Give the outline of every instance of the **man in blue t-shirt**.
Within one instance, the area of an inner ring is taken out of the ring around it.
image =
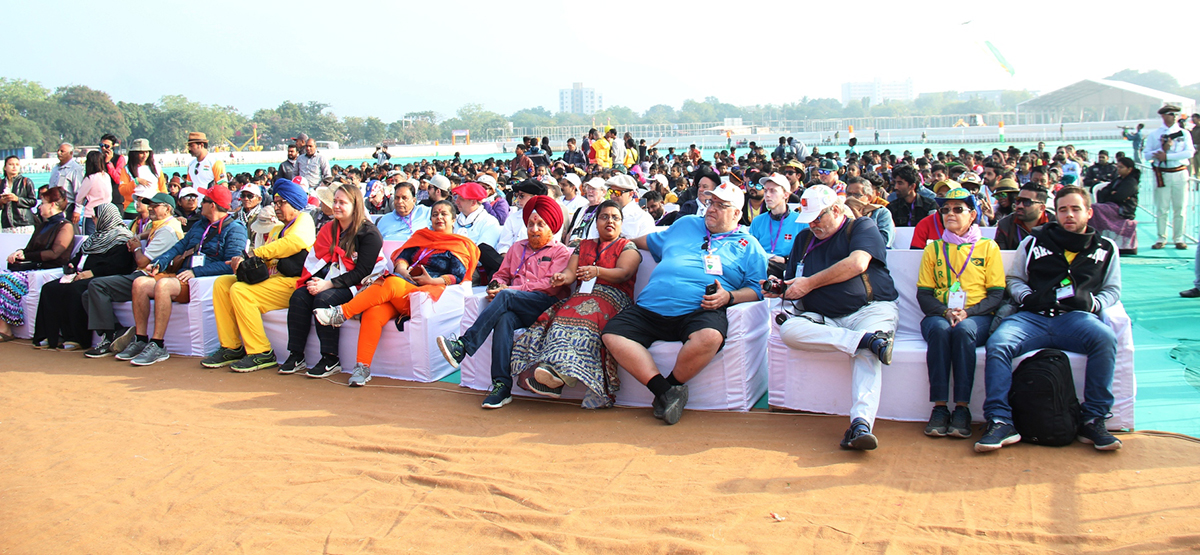
[[[754,219],[749,226],[749,231],[766,251],[770,261],[769,274],[782,279],[784,273],[786,257],[790,254],[795,239],[803,229],[807,229],[808,225],[797,221],[797,215],[789,210],[788,199],[790,192],[790,184],[783,175],[776,173],[758,180],[764,188],[764,202],[768,212]]]
[[[683,216],[666,230],[633,239],[639,248],[650,252],[658,264],[634,305],[629,306],[606,324],[602,338],[612,357],[654,394],[654,415],[669,424],[678,422],[688,398],[687,382],[701,371],[723,347],[728,327],[726,307],[741,302],[752,302],[762,299],[759,283],[767,277],[767,254],[752,236],[740,230],[738,224],[744,204],[744,193],[736,186],[725,182],[712,190],[704,216]],[[684,342],[670,375],[664,377],[654,363],[647,348],[658,340]]]
[[[381,235],[385,241],[396,241],[402,243],[408,240],[416,230],[430,227],[430,207],[416,205],[416,189],[410,182],[401,182],[395,185],[393,196],[393,211],[383,215],[376,221],[376,225]]]
[[[882,374],[881,364],[890,364],[898,317],[897,292],[886,265],[886,247],[873,219],[847,217],[851,213],[832,189],[820,185],[807,188],[801,199],[802,209],[798,219],[810,226],[797,238],[787,262],[784,299],[794,301],[797,314],[780,325],[781,340],[790,348],[818,352],[840,351],[853,358],[851,424],[841,443],[842,448],[868,450],[877,448],[877,439],[871,432],[880,399]]]

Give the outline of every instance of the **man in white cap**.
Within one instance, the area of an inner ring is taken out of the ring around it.
[[[258,213],[262,207],[262,189],[259,185],[249,184],[242,188],[239,194],[240,202],[240,206],[232,215],[233,217],[247,226],[256,219]]]
[[[780,333],[783,342],[791,349],[819,352],[840,351],[853,358],[851,424],[841,443],[842,448],[865,450],[875,449],[879,442],[871,432],[879,403],[882,379],[881,364],[890,364],[898,316],[897,293],[886,265],[886,247],[873,219],[866,217],[854,219],[837,194],[825,184],[807,188],[801,198],[801,211],[798,221],[810,225],[796,239],[786,264],[784,301],[791,301],[794,316],[782,323]]]
[[[199,196],[199,192],[197,188],[189,186],[181,189],[177,197],[177,204],[174,215],[179,221],[184,232],[188,232],[193,224],[197,221],[201,219],[201,212],[197,207]]]
[[[584,239],[588,237],[589,230],[593,228],[593,224],[600,204],[605,200],[608,188],[603,179],[599,177],[593,177],[583,184],[583,196],[587,201],[587,206],[566,214],[566,222],[563,227],[562,234],[562,242],[569,247],[574,248]]]
[[[609,198],[621,206],[623,222],[621,236],[628,238],[634,238],[643,236],[652,231],[655,226],[654,218],[647,213],[634,199],[634,192],[636,188],[636,183],[632,177],[624,174],[616,173],[604,183],[609,189]],[[587,238],[599,238],[599,233],[595,226],[590,226]]]
[[[1173,240],[1177,249],[1186,249],[1185,236],[1186,219],[1184,210],[1187,205],[1188,163],[1196,151],[1190,133],[1177,124],[1177,117],[1181,109],[1178,105],[1168,104],[1158,110],[1164,125],[1148,134],[1144,144],[1143,157],[1151,163],[1156,185],[1154,192],[1158,238],[1152,249],[1162,249],[1167,239],[1166,229],[1169,217],[1172,227]]]
[[[423,206],[430,207],[435,203],[441,200],[449,200],[452,184],[447,177],[437,174],[428,179],[426,189],[426,198],[419,203]],[[418,196],[421,182],[414,178],[410,178],[408,182],[414,186],[418,191]]]
[[[734,304],[760,300],[762,295],[759,283],[767,277],[767,255],[757,241],[738,227],[745,196],[737,186],[725,183],[716,187],[709,196],[705,216],[682,216],[668,229],[633,239],[638,248],[649,251],[658,263],[634,305],[628,307],[606,324],[602,338],[614,359],[654,394],[654,415],[670,425],[678,422],[688,398],[687,382],[697,375],[723,347],[728,328],[726,308]],[[648,348],[654,341],[683,341],[673,369],[665,378],[651,358]]]
[[[580,193],[582,182],[579,176],[573,172],[569,172],[564,175],[563,179],[557,182],[563,195],[559,202],[563,206],[564,214],[568,216],[573,215],[576,211],[589,205],[588,199]]]

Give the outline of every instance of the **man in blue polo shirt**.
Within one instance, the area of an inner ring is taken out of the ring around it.
[[[783,323],[780,328],[781,339],[789,348],[817,352],[840,351],[853,358],[851,424],[841,443],[842,448],[867,450],[877,448],[877,438],[871,433],[880,398],[882,377],[881,364],[890,364],[898,317],[897,292],[886,265],[886,247],[874,221],[869,217],[853,219],[849,210],[830,187],[819,185],[808,188],[802,196],[799,220],[810,225],[796,240],[787,263],[785,300],[795,301],[796,316]]]
[[[766,251],[770,262],[769,275],[783,278],[786,258],[790,253],[795,239],[803,229],[807,229],[808,225],[799,222],[796,214],[789,211],[788,200],[790,193],[790,185],[785,176],[777,173],[761,178],[759,183],[764,186],[764,202],[768,211],[764,217],[754,218],[749,227],[749,231]]]
[[[725,182],[713,189],[704,216],[683,216],[666,230],[633,239],[640,249],[648,250],[658,263],[647,284],[638,297],[637,303],[626,308],[605,326],[602,338],[612,357],[654,394],[654,415],[671,425],[678,421],[688,398],[686,382],[699,373],[723,347],[728,327],[726,308],[739,302],[752,302],[762,299],[759,283],[767,277],[767,254],[753,237],[739,228],[738,224],[744,204],[744,193],[736,186]],[[664,378],[652,359],[647,348],[657,340],[684,342],[672,372]]]
[[[393,211],[380,217],[376,225],[384,240],[403,242],[408,240],[416,230],[430,227],[430,207],[416,205],[416,189],[410,182],[398,182],[395,187],[393,195]]]

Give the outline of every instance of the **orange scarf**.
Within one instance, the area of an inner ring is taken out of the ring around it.
[[[449,252],[460,260],[466,268],[465,279],[469,280],[480,258],[479,248],[469,238],[456,234],[439,232],[424,228],[416,231],[393,255],[393,262],[396,255],[408,248],[427,248],[440,252]],[[434,284],[419,287],[418,290],[424,291],[430,295],[435,301],[439,299],[445,287],[444,284]]]

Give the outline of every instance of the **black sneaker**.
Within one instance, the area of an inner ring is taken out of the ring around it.
[[[447,338],[439,335],[436,340],[438,347],[445,358],[453,368],[458,369],[462,361],[466,356],[465,347],[460,339]]]
[[[136,327],[131,326],[119,332],[112,341],[112,353],[120,353],[131,343],[136,339]]]
[[[201,365],[206,368],[218,368],[230,365],[239,361],[246,356],[244,347],[239,347],[235,349],[220,347],[217,351],[202,360]]]
[[[665,408],[659,396],[655,396],[652,403],[653,416],[658,419],[662,420],[664,417]]]
[[[114,352],[112,340],[105,338],[95,347],[89,349],[84,352],[84,356],[88,358],[102,358],[116,354],[116,352]]]
[[[308,369],[303,354],[299,354],[291,353],[282,365],[277,369],[278,374],[294,374],[298,372],[307,372]]]
[[[536,394],[552,398],[561,398],[561,394],[564,388],[563,386],[554,387],[550,387],[532,378],[528,374],[524,374],[518,377],[517,383],[524,389]]]
[[[944,405],[936,405],[933,409],[927,425],[924,430],[924,434],[931,437],[945,437],[948,433],[951,416],[949,409]]]
[[[867,450],[873,450],[877,448],[878,444],[878,440],[871,432],[870,428],[865,419],[859,417],[852,420],[851,425],[846,431],[840,445],[844,449]]]
[[[679,421],[688,400],[689,393],[687,385],[681,385],[673,386],[657,400],[662,407],[662,420],[669,425],[673,425]]]
[[[229,369],[233,372],[242,373],[246,373],[278,365],[273,349],[263,353],[249,354],[232,364]]]
[[[970,409],[966,406],[956,406],[951,417],[947,435],[951,437],[963,439],[971,437],[972,433],[971,422],[972,421]]]
[[[1020,441],[1021,437],[1013,425],[1010,423],[998,420],[994,420],[988,424],[982,438],[974,446],[975,451],[980,453],[993,451]]]
[[[894,344],[894,332],[876,331],[870,338],[869,348],[878,358],[884,365],[891,365],[892,359]]]
[[[511,402],[511,387],[500,381],[493,381],[492,388],[488,395],[481,404],[482,408],[489,409],[498,409]],[[441,337],[439,337],[439,345],[441,342]]]
[[[308,369],[306,375],[310,378],[323,378],[331,376],[341,371],[340,359],[337,356],[323,355],[315,367]]]
[[[1097,450],[1106,451],[1118,450],[1122,448],[1122,442],[1107,431],[1104,419],[1097,418],[1088,423],[1081,425],[1078,431],[1077,439],[1081,442],[1087,444],[1092,444]]]

